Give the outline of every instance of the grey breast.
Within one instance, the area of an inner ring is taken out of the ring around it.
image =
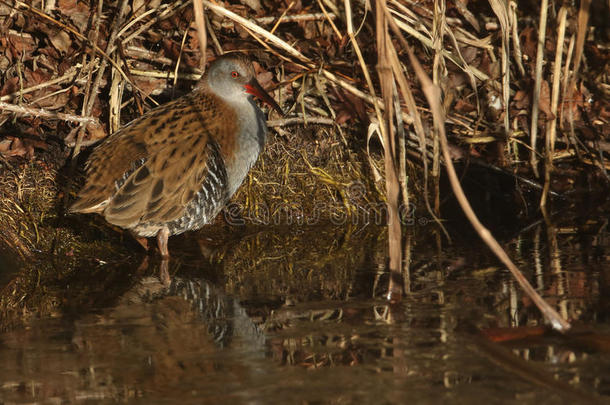
[[[242,183],[250,169],[256,161],[265,144],[267,132],[266,121],[264,114],[258,107],[252,98],[248,97],[247,109],[244,113],[240,114],[239,121],[239,132],[234,155],[228,162],[227,173],[228,181],[227,192],[230,198]]]

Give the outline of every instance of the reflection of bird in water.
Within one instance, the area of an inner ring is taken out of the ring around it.
[[[222,347],[231,344],[234,340],[238,339],[240,343],[245,345],[252,349],[260,349],[263,354],[265,338],[262,332],[235,298],[226,296],[209,283],[200,279],[174,279],[170,288],[170,294],[181,297],[191,303],[200,315],[203,322],[207,325],[208,331],[218,345]]]
[[[174,314],[179,319],[185,319],[185,311],[189,312],[188,318],[195,317],[205,326],[210,336],[219,347],[229,346],[236,339],[251,350],[259,350],[264,353],[265,337],[257,325],[248,315],[237,299],[227,296],[210,283],[202,279],[190,279],[175,277],[167,284],[155,277],[144,277],[139,283],[121,298],[120,303],[131,305],[144,305],[148,303],[174,301],[178,300],[188,305],[179,304],[181,306],[171,305],[174,311],[179,307],[182,314]]]
[[[121,297],[113,307],[95,313],[82,316],[75,322],[72,343],[78,354],[79,370],[83,370],[80,376],[87,388],[81,394],[97,398],[121,398],[150,393],[157,395],[175,394],[179,389],[195,389],[212,374],[219,372],[219,359],[224,359],[223,348],[231,346],[231,353],[239,352],[241,357],[230,366],[232,371],[250,373],[254,365],[244,358],[243,353],[249,359],[265,358],[265,338],[236,300],[223,294],[206,280],[175,278],[170,286],[165,285],[156,277],[144,277],[140,282]]]

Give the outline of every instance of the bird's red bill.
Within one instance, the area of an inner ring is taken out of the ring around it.
[[[254,79],[249,82],[245,84],[246,92],[253,95],[261,100],[267,104],[272,108],[282,115],[284,114],[280,107],[275,101],[260,85],[256,79]]]

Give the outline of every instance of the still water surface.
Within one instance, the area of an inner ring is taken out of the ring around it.
[[[502,242],[533,284],[563,315],[575,321],[574,333],[564,337],[544,329],[539,313],[521,293],[509,274],[475,237],[459,235],[449,245],[432,226],[410,228],[405,240],[405,299],[390,306],[384,299],[388,283],[385,228],[352,229],[327,227],[300,229],[254,229],[212,244],[202,233],[172,239],[171,285],[164,285],[157,276],[160,262],[139,256],[127,263],[102,263],[82,269],[82,278],[62,281],[66,294],[60,311],[53,318],[39,319],[0,334],[0,402],[7,404],[113,403],[178,404],[391,404],[484,403],[513,404],[606,403],[610,397],[610,355],[608,231],[602,220],[594,219],[584,225],[560,224],[549,227],[542,222]],[[84,297],[78,291],[81,283],[98,283],[97,291]]]

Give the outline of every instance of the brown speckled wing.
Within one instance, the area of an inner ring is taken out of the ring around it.
[[[210,142],[202,142],[202,136],[192,135],[178,143],[171,143],[157,151],[142,165],[131,174],[110,201],[104,212],[106,221],[125,228],[132,228],[142,223],[165,224],[181,217],[188,202],[192,200],[202,183],[207,172],[207,162],[210,155]],[[178,159],[171,158],[177,155]]]
[[[216,97],[201,89],[154,110],[120,130],[97,148],[87,163],[87,181],[70,212],[101,212],[110,223],[129,229],[146,224],[163,224],[180,219],[184,215],[186,207],[201,189],[210,168],[209,163],[214,167],[224,164],[220,161],[234,148],[231,135],[236,129],[237,120],[234,113]]]

